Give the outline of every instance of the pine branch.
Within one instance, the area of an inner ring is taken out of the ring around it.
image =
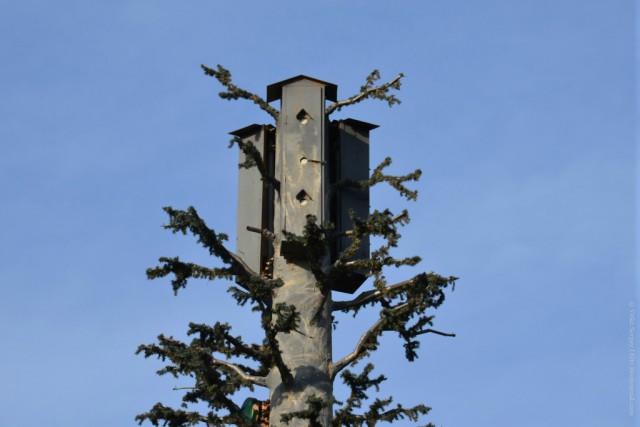
[[[413,282],[413,278],[390,286],[386,286],[383,290],[376,289],[362,292],[354,299],[347,301],[333,301],[332,311],[342,311],[346,312],[350,310],[357,310],[367,305],[381,300],[381,299],[397,290],[404,288],[407,285]]]
[[[181,427],[192,426],[200,423],[204,423],[210,426],[217,424],[210,424],[212,419],[204,416],[197,412],[193,412],[181,410],[175,410],[160,403],[157,403],[150,411],[136,416],[135,419],[140,426],[144,421],[148,421],[155,426],[160,426],[160,425],[172,427]]]
[[[358,359],[368,351],[373,350],[377,348],[377,337],[386,331],[397,330],[394,328],[390,328],[390,324],[394,321],[394,314],[409,313],[409,317],[413,317],[413,313],[408,310],[413,304],[407,302],[391,306],[389,302],[382,303],[385,308],[381,311],[380,318],[362,335],[358,342],[354,351],[333,365],[340,365],[346,361],[347,365]]]
[[[235,337],[230,334],[231,326],[225,323],[216,322],[213,326],[202,324],[190,323],[187,335],[197,335],[191,345],[202,349],[208,351],[212,354],[216,352],[223,354],[226,358],[239,357],[243,357],[260,363],[260,367],[256,370],[243,367],[239,367],[242,371],[242,375],[248,375],[254,377],[259,377],[267,375],[270,367],[270,355],[265,347],[259,346],[254,344],[248,345],[243,342],[240,336]]]
[[[414,201],[417,200],[418,192],[407,188],[403,183],[410,181],[418,181],[421,176],[422,172],[419,168],[408,174],[400,176],[387,175],[382,171],[393,163],[391,157],[386,157],[374,170],[368,180],[354,181],[356,180],[345,180],[341,181],[336,184],[336,188],[349,187],[360,189],[366,189],[383,182],[386,182],[399,192],[401,196],[405,197],[408,200]]]
[[[270,175],[267,170],[262,156],[259,151],[251,141],[246,141],[238,136],[234,136],[230,141],[229,147],[231,148],[234,144],[237,144],[239,148],[245,155],[245,161],[239,164],[239,168],[244,168],[248,169],[253,167],[257,168],[261,176],[262,181],[273,185],[276,189],[280,189],[280,182],[274,177]]]
[[[380,79],[380,74],[378,70],[374,70],[366,79],[365,83],[360,89],[359,93],[345,100],[336,102],[326,109],[326,115],[328,116],[337,110],[339,111],[346,106],[355,104],[369,98],[379,99],[387,102],[390,107],[397,103],[398,105],[401,101],[393,95],[388,93],[390,89],[400,90],[401,80],[404,76],[402,73],[388,83],[374,87],[373,84]]]
[[[345,384],[350,388],[351,392],[347,401],[343,407],[336,411],[334,419],[332,423],[333,427],[347,426],[360,427],[364,425],[373,426],[380,422],[393,422],[406,417],[416,422],[419,416],[429,413],[430,409],[424,405],[419,405],[409,408],[405,408],[399,404],[394,408],[389,410],[385,410],[387,406],[391,404],[393,400],[391,397],[384,399],[377,398],[370,406],[368,410],[363,414],[356,414],[352,411],[361,407],[364,400],[368,399],[367,390],[373,387],[379,393],[381,384],[387,378],[383,375],[370,379],[369,375],[373,369],[373,365],[369,363],[365,367],[362,373],[357,376],[350,371],[344,371],[341,376]],[[430,424],[429,427],[436,427]]]
[[[265,353],[267,349],[263,346],[259,346],[254,344],[250,345],[247,345],[238,338],[234,337],[230,335],[226,335],[225,340],[230,343],[233,347],[236,354],[240,354],[248,358],[266,363],[268,357],[266,357]]]
[[[179,232],[185,235],[189,232],[198,238],[198,243],[208,250],[210,254],[218,258],[229,267],[221,269],[209,269],[192,264],[180,262],[178,258],[160,258],[166,265],[147,270],[148,276],[152,278],[163,277],[172,272],[177,276],[173,282],[174,291],[186,285],[186,280],[191,277],[200,278],[227,278],[236,277],[236,282],[248,292],[247,299],[258,301],[270,306],[272,292],[274,288],[281,286],[281,281],[266,278],[253,271],[241,258],[226,248],[224,243],[229,237],[223,233],[218,234],[206,225],[192,206],[185,211],[175,210],[171,207],[164,207],[165,212],[169,215],[170,222],[163,227],[175,233]]]
[[[363,357],[368,351],[375,350],[378,344],[377,339],[384,331],[396,331],[405,341],[405,350],[407,359],[412,362],[417,356],[416,351],[420,343],[414,339],[421,334],[434,333],[445,336],[456,336],[429,329],[423,327],[432,324],[433,316],[427,316],[423,314],[427,308],[436,308],[444,302],[444,288],[455,283],[456,277],[445,278],[433,273],[428,274],[423,273],[409,280],[389,286],[379,286],[376,290],[363,293],[353,300],[334,304],[334,312],[336,305],[344,311],[352,310],[356,312],[367,304],[380,303],[383,308],[380,313],[380,317],[360,338],[354,350],[348,355],[331,365],[330,372],[332,378],[345,367]],[[412,326],[408,323],[415,317],[417,318]],[[393,304],[398,299],[399,303]]]
[[[293,412],[281,415],[280,421],[287,425],[294,419],[309,420],[307,425],[310,427],[325,427],[318,420],[318,418],[323,409],[327,407],[328,403],[322,400],[322,398],[315,396],[310,396],[306,402],[308,405],[307,409]]]
[[[333,380],[340,371],[363,356],[368,351],[377,349],[377,338],[384,330],[384,325],[386,321],[384,318],[380,318],[361,336],[354,350],[350,354],[331,364],[329,370],[330,378]]]
[[[238,365],[228,362],[214,358],[212,358],[213,364],[223,366],[231,370],[237,374],[243,381],[256,385],[263,387],[268,387],[266,381],[266,377],[260,376],[255,376],[249,375],[241,369]]]
[[[175,275],[171,282],[176,296],[180,288],[185,288],[189,278],[212,280],[217,278],[224,279],[229,279],[233,278],[234,274],[232,270],[228,268],[208,268],[192,263],[187,263],[180,261],[179,257],[167,258],[169,257],[162,257],[158,259],[163,265],[147,269],[147,279],[155,279],[165,277],[171,274]]]
[[[164,425],[177,426],[195,425],[197,421],[212,425],[221,426],[230,424],[241,425],[247,425],[241,415],[240,409],[229,397],[245,386],[252,389],[254,384],[260,385],[261,381],[247,374],[245,369],[239,366],[218,360],[212,356],[210,349],[202,346],[202,340],[194,339],[189,346],[170,337],[159,335],[157,344],[141,345],[135,353],[144,353],[145,358],[155,356],[164,362],[167,358],[173,363],[158,371],[159,375],[171,374],[175,377],[184,376],[194,377],[197,385],[183,395],[183,407],[190,403],[206,402],[211,409],[227,411],[228,415],[220,416],[214,412],[210,412],[205,418],[196,418],[197,413],[171,409],[158,404],[147,413],[139,415],[137,419],[140,423],[146,419],[157,425],[158,420],[164,420]]]
[[[445,333],[437,330],[431,329],[425,329],[427,330],[423,330],[416,332],[416,335],[420,335],[428,333],[432,333],[437,334],[443,336],[452,337],[456,337],[456,334],[454,333]]]
[[[290,369],[285,365],[276,337],[277,333],[272,326],[272,314],[265,310],[262,315],[262,326],[265,331],[267,345],[270,350],[273,361],[280,374],[282,380],[285,385],[290,385],[293,381],[293,376]]]
[[[214,77],[218,80],[220,84],[228,89],[219,93],[220,98],[229,100],[246,99],[251,101],[274,118],[277,123],[279,112],[268,104],[264,99],[255,94],[238,87],[232,83],[231,73],[226,69],[220,65],[217,65],[217,71],[204,65],[200,65],[206,75]]]
[[[166,229],[170,229],[174,234],[180,232],[185,235],[190,231],[194,236],[198,237],[198,242],[204,247],[209,250],[210,254],[220,258],[224,263],[229,264],[237,270],[237,274],[256,275],[244,262],[241,258],[234,254],[225,247],[223,242],[229,239],[225,233],[216,234],[214,230],[210,229],[199,216],[195,208],[189,207],[187,211],[175,210],[171,207],[166,207],[162,209],[169,215],[170,223],[162,226]]]
[[[394,216],[388,208],[381,212],[376,210],[364,219],[357,217],[353,211],[349,212],[354,228],[346,233],[352,242],[351,245],[342,251],[338,256],[331,268],[336,269],[348,267],[357,268],[365,268],[376,274],[376,264],[384,265],[387,258],[389,248],[397,245],[400,235],[397,231],[398,225],[403,225],[409,222],[408,213],[405,209],[401,214]],[[349,261],[357,252],[361,246],[362,238],[366,236],[382,236],[388,243],[382,246],[378,251],[374,251],[370,260],[365,260]],[[397,264],[397,261],[388,265]],[[405,264],[411,261],[406,261]]]
[[[373,386],[379,392],[381,383],[387,379],[383,374],[373,379],[368,376],[373,369],[373,365],[370,363],[364,367],[363,373],[356,375],[348,370],[344,371],[341,375],[343,381],[351,390],[349,397],[344,406],[335,412],[335,416],[333,424],[336,426],[351,425],[358,420],[363,420],[362,416],[353,414],[353,410],[362,406],[362,402],[369,398],[367,390]]]
[[[376,399],[369,409],[364,415],[368,425],[375,425],[377,422],[382,421],[390,423],[397,421],[406,417],[413,421],[417,421],[420,415],[425,415],[432,409],[424,405],[417,405],[411,408],[405,408],[398,404],[394,409],[388,410],[384,410],[388,405],[392,403],[393,399],[390,397],[386,399]]]

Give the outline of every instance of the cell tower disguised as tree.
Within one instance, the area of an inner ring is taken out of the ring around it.
[[[203,66],[204,73],[217,79],[227,89],[219,94],[222,99],[249,99],[273,117],[276,125],[251,125],[234,132],[231,144],[240,147],[238,230],[235,253],[224,246],[228,236],[210,229],[192,206],[185,211],[165,208],[170,220],[164,227],[175,233],[193,234],[201,245],[222,263],[221,267],[207,267],[172,258],[160,258],[161,265],[146,270],[150,280],[171,275],[174,292],[185,287],[190,278],[232,280],[229,290],[237,303],[259,313],[264,337],[260,343],[246,343],[225,323],[189,325],[190,344],[160,335],[157,343],[138,347],[138,353],[168,362],[158,373],[192,378],[193,385],[184,392],[182,408],[174,409],[159,403],[147,412],[137,416],[137,421],[174,427],[197,425],[218,426],[369,426],[406,419],[415,421],[430,410],[424,404],[407,408],[388,399],[369,399],[370,388],[378,390],[385,376],[372,376],[373,365],[364,363],[358,373],[347,369],[378,349],[381,334],[394,331],[404,342],[406,358],[411,362],[417,357],[418,337],[426,333],[454,336],[431,328],[434,316],[429,312],[444,303],[445,289],[457,279],[424,272],[400,283],[388,284],[384,274],[388,267],[415,266],[420,257],[394,258],[392,252],[400,237],[398,229],[409,222],[408,211],[393,212],[389,209],[369,211],[369,188],[385,182],[409,200],[415,200],[418,194],[404,185],[421,177],[420,169],[403,176],[386,175],[385,168],[392,163],[388,157],[369,174],[369,131],[378,126],[352,119],[329,121],[331,113],[369,98],[384,100],[391,106],[400,102],[390,91],[399,89],[403,74],[378,87],[379,71],[371,73],[357,95],[338,102],[336,85],[301,75],[269,86],[266,100],[234,85],[229,72],[221,66],[214,69]],[[352,352],[334,361],[332,351],[333,313],[337,311],[358,315],[362,309],[377,310],[379,317],[354,343]],[[234,396],[238,391],[255,386],[269,388],[269,400],[246,399],[242,405]],[[333,383],[338,374],[351,392],[341,403],[334,398]],[[333,301],[334,293],[354,293],[369,278],[372,287],[350,300]],[[205,413],[189,409],[189,404],[204,403],[210,408]],[[378,236],[383,244],[371,251],[370,236]],[[269,104],[281,99],[280,112]]]

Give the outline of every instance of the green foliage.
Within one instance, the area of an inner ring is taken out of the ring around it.
[[[281,422],[288,425],[291,421],[295,419],[308,420],[309,422],[308,427],[323,427],[321,423],[318,421],[321,411],[329,405],[321,397],[313,396],[307,399],[307,409],[300,411],[295,411],[281,416]]]
[[[171,362],[158,371],[159,376],[169,374],[177,378],[181,376],[187,376],[195,379],[195,386],[183,395],[183,406],[186,407],[188,403],[205,402],[213,411],[205,416],[201,416],[197,413],[171,409],[158,403],[148,412],[137,416],[136,420],[141,424],[145,419],[151,421],[153,425],[158,425],[161,419],[164,425],[177,427],[195,425],[203,421],[213,425],[227,425],[231,423],[238,425],[242,420],[240,409],[230,398],[247,383],[231,370],[225,371],[216,368],[216,361],[212,354],[211,348],[205,345],[202,340],[196,338],[188,345],[161,334],[158,338],[158,344],[140,345],[136,354],[142,353],[146,358],[154,356],[163,361]],[[224,334],[227,325],[216,324],[217,332]],[[220,410],[228,414],[219,415]],[[196,333],[192,326],[191,334]]]
[[[389,93],[390,89],[399,90],[401,86],[401,80],[404,76],[404,74],[400,74],[393,80],[383,85],[375,86],[374,85],[380,78],[380,72],[376,69],[367,76],[365,83],[360,89],[359,93],[343,101],[336,102],[326,109],[327,116],[336,111],[340,111],[343,107],[361,102],[367,99],[376,99],[386,101],[390,107],[396,104],[400,104],[400,100],[393,94]]]
[[[253,167],[257,168],[263,181],[273,184],[277,190],[279,189],[280,183],[277,179],[269,175],[267,170],[266,170],[264,161],[259,151],[252,142],[248,140],[246,141],[236,135],[230,140],[229,147],[230,148],[237,144],[239,148],[245,155],[245,161],[239,164],[239,168],[244,168],[248,169]]]
[[[204,65],[200,65],[206,75],[216,78],[220,84],[224,86],[227,90],[223,91],[218,94],[220,98],[228,100],[246,99],[253,102],[270,115],[277,121],[279,116],[279,112],[268,104],[265,100],[253,93],[247,91],[238,87],[232,83],[231,73],[225,68],[218,64],[215,70]]]
[[[344,180],[337,184],[337,187],[352,187],[362,189],[371,187],[382,182],[386,182],[399,192],[400,195],[408,199],[413,201],[417,200],[417,191],[411,190],[404,186],[404,183],[408,181],[418,181],[422,173],[421,169],[418,169],[408,174],[401,176],[386,175],[383,171],[385,168],[391,165],[392,161],[391,157],[386,157],[383,162],[375,168],[368,180],[359,181],[349,180]]]
[[[382,375],[371,379],[369,375],[374,368],[372,364],[367,364],[359,375],[357,375],[348,370],[344,371],[341,376],[344,383],[350,388],[350,394],[348,399],[342,408],[336,410],[333,422],[334,427],[346,426],[353,427],[359,427],[364,425],[373,426],[380,422],[392,422],[401,419],[407,418],[413,421],[417,421],[419,415],[425,415],[432,409],[421,404],[411,408],[405,408],[398,404],[395,408],[388,410],[384,409],[392,403],[392,398],[382,399],[376,399],[370,407],[368,411],[362,414],[356,414],[353,411],[362,407],[363,402],[369,398],[367,390],[373,387],[377,391],[379,391],[381,383],[386,380],[386,376]]]
[[[401,84],[400,79],[396,79],[389,84],[374,87],[374,83],[380,79],[380,72],[376,69],[368,76],[367,76],[365,84],[360,89],[360,93],[367,93],[367,98],[372,98],[387,101],[390,108],[395,104],[400,104],[400,100],[393,95],[388,94],[388,89],[391,88],[399,91]],[[400,78],[404,77],[404,74],[400,74]]]

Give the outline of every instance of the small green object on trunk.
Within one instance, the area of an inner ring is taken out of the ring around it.
[[[247,398],[242,405],[241,410],[244,415],[252,422],[257,422],[259,418],[260,414],[260,404],[261,402],[254,398]]]

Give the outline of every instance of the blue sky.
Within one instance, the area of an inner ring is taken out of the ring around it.
[[[195,206],[213,228],[233,234],[235,227],[237,152],[227,149],[228,132],[252,123],[270,123],[270,117],[248,103],[218,100],[218,83],[202,74],[199,64],[224,64],[244,88],[263,95],[267,85],[301,73],[337,84],[340,99],[354,94],[372,69],[379,68],[385,80],[405,72],[400,105],[392,109],[374,101],[343,110],[340,115],[381,125],[371,135],[372,164],[391,154],[396,174],[421,168],[424,172],[398,254],[422,256],[420,268],[388,272],[389,281],[401,280],[424,270],[462,278],[436,315],[437,328],[458,333],[456,339],[425,335],[417,362],[403,362],[401,342],[390,335],[372,361],[389,377],[380,394],[406,404],[426,403],[434,409],[423,421],[442,426],[542,427],[633,426],[635,419],[629,415],[629,304],[636,300],[636,240],[637,13],[632,0],[455,0],[280,2],[244,1],[237,2],[145,0],[78,1],[0,0],[0,224],[0,343],[0,426],[134,426],[133,417],[158,402],[177,403],[180,394],[170,388],[190,384],[153,374],[161,365],[133,354],[138,344],[152,342],[160,332],[182,338],[189,321],[228,321],[246,338],[259,338],[256,321],[232,303],[224,283],[195,283],[175,298],[167,281],[146,282],[144,271],[162,255],[207,262],[206,256],[192,239],[164,232],[162,206]],[[335,358],[349,352],[370,318],[351,323],[346,317],[335,337]],[[402,209],[406,204],[383,187],[372,193],[372,206]]]

